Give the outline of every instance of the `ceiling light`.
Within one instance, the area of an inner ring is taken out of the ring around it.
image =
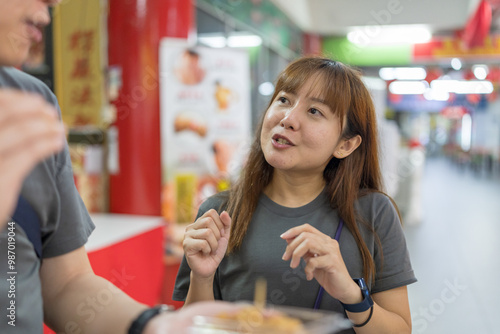
[[[262,40],[259,36],[245,32],[233,32],[227,38],[223,35],[219,33],[211,34],[201,34],[198,36],[198,40],[200,43],[213,48],[234,47],[253,47],[258,46],[262,44]]]
[[[462,68],[462,62],[457,58],[453,58],[451,61],[451,65],[453,69],[458,71],[459,70]]]
[[[424,92],[424,97],[426,100],[433,101],[448,101],[450,96],[450,94],[449,93],[445,91],[441,91],[430,88]]]
[[[226,47],[226,38],[223,36],[219,34],[213,35],[206,34],[198,36],[198,41],[203,44],[209,47],[216,48],[221,48]]]
[[[430,41],[432,37],[430,30],[424,26],[414,25],[394,25],[386,26],[377,25],[373,26],[364,26],[352,27],[352,30],[347,34],[347,38],[351,43],[363,46],[391,44],[408,44],[425,43]]]
[[[486,79],[487,75],[488,75],[489,71],[488,67],[485,65],[474,65],[472,68],[474,75],[478,80],[482,80]]]
[[[389,91],[393,94],[401,95],[414,94],[423,94],[428,87],[428,83],[425,81],[393,81],[389,86]]]
[[[264,96],[268,96],[273,94],[274,90],[274,85],[270,82],[265,82],[261,84],[260,84],[258,88],[259,93]]]
[[[427,74],[426,70],[421,67],[400,67],[392,68],[387,67],[379,69],[379,76],[383,79],[387,81],[394,80],[422,80],[426,78]]]
[[[235,34],[230,36],[229,36],[227,40],[227,45],[230,47],[254,47],[258,46],[262,44],[262,40],[259,36],[251,34]]]

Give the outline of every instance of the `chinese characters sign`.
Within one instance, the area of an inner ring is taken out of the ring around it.
[[[100,0],[74,0],[65,2],[56,7],[54,14],[55,30],[55,51],[56,91],[62,111],[63,118],[68,127],[91,126],[98,126],[103,105],[103,75],[101,58],[101,44],[102,24],[101,19],[102,7]]]

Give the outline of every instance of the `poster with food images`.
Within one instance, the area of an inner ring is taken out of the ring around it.
[[[185,40],[167,38],[162,41],[160,47],[160,108],[162,164],[162,214],[168,222],[181,223],[190,223],[194,221],[199,205],[209,196],[229,188],[232,182],[238,177],[249,146],[251,123],[250,88],[250,74],[248,54],[244,50],[227,48],[217,49],[189,46]]]

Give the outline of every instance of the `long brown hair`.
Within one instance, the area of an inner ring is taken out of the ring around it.
[[[351,67],[329,59],[316,57],[305,57],[292,62],[278,77],[274,93],[268,107],[272,104],[279,92],[283,91],[294,93],[313,75],[318,78],[317,87],[321,89],[321,95],[333,112],[337,113],[341,120],[345,120],[342,129],[342,139],[348,139],[360,134],[362,141],[360,146],[345,159],[332,158],[323,173],[326,184],[326,191],[332,207],[336,209],[355,239],[363,260],[363,275],[367,281],[373,280],[375,276],[375,264],[367,246],[363,240],[356,221],[360,219],[355,212],[354,205],[357,198],[370,191],[381,191],[381,177],[378,158],[376,117],[373,103],[370,95],[362,81],[360,73]],[[242,242],[262,192],[272,179],[273,167],[266,162],[261,146],[260,139],[264,116],[263,115],[256,132],[245,167],[239,180],[230,191],[227,209],[232,218],[232,228],[228,248],[229,253],[238,249]]]

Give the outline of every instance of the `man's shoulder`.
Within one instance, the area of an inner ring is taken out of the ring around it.
[[[53,97],[54,95],[47,85],[40,80],[24,72],[12,67],[0,67],[0,86],[12,88],[16,88],[24,91],[35,92],[43,95],[48,101],[53,102],[54,98]]]

